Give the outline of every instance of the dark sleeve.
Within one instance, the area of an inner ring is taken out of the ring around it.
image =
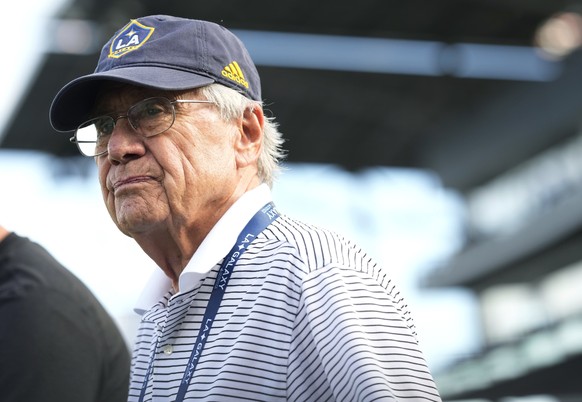
[[[27,239],[11,234],[0,245],[0,401],[5,402],[27,402],[31,401],[56,402],[127,402],[130,360],[128,348],[116,324],[100,303],[83,283],[57,261],[43,248]]]
[[[42,401],[77,402],[94,401],[98,391],[101,375],[98,368],[100,364],[95,364],[101,357],[88,341],[84,325],[78,321],[83,318],[70,313],[72,306],[65,306],[60,295],[41,291],[27,298],[20,298],[4,301],[0,306],[0,359],[1,363],[0,374],[0,393],[4,402]]]

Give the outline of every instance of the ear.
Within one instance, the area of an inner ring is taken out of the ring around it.
[[[261,107],[249,108],[244,111],[239,128],[239,134],[236,140],[235,146],[237,167],[245,167],[251,165],[256,165],[263,145],[263,137],[264,115]]]

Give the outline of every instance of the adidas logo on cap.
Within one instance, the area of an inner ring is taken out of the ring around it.
[[[233,61],[223,68],[221,75],[239,84],[244,86],[245,88],[249,88],[249,84],[246,80],[242,71],[240,67],[236,61]]]

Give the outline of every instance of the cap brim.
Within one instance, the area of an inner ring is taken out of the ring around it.
[[[119,82],[163,90],[181,90],[198,88],[216,82],[213,78],[187,71],[161,67],[149,66],[132,66],[92,74],[77,78],[66,85],[57,93],[51,105],[49,115],[50,122],[53,128],[58,131],[71,131],[75,129],[82,123],[89,119],[99,90],[102,84],[107,81]]]

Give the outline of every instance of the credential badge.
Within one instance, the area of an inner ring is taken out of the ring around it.
[[[150,38],[155,29],[155,28],[146,26],[135,20],[131,20],[129,24],[124,27],[120,32],[112,41],[108,57],[113,58],[118,58],[139,48]]]

